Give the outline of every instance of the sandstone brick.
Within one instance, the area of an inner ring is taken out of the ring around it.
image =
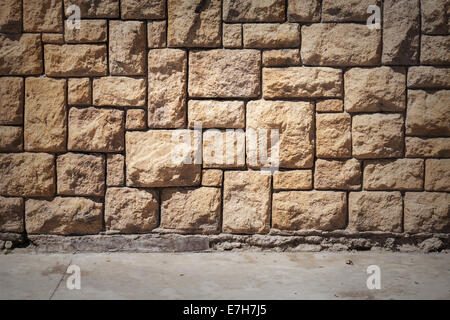
[[[294,66],[300,64],[300,53],[299,49],[281,49],[277,50],[264,50],[262,56],[263,66],[271,67],[286,66]]]
[[[74,13],[67,10],[71,5],[76,5],[80,7],[81,14],[81,18],[119,18],[119,1],[115,0],[103,0],[99,1],[91,0],[64,0],[64,5],[66,17],[70,16]]]
[[[450,36],[431,36],[423,35],[421,38],[421,53],[420,60],[421,64],[442,65],[448,65],[450,62],[450,50],[447,49],[450,47]]]
[[[268,233],[270,226],[270,200],[271,196],[270,183],[271,180],[270,175],[263,174],[258,171],[225,171],[224,176],[223,207],[223,232],[228,233],[243,233],[247,234],[260,233]]]
[[[58,156],[56,161],[57,171],[57,193],[60,195],[95,196],[103,196],[105,189],[105,163],[104,156],[100,155],[91,155],[71,153],[66,153],[66,154]]]
[[[189,128],[194,128],[196,121],[200,121],[203,128],[245,128],[245,107],[243,101],[228,101],[206,100],[189,100],[188,107]]]
[[[71,105],[89,105],[91,102],[91,83],[89,78],[72,78],[68,80],[68,103]]]
[[[163,189],[161,197],[161,227],[167,229],[173,229],[185,231],[202,233],[217,232],[219,228],[220,215],[221,211],[221,190],[217,188],[202,187],[197,189],[177,189],[171,188],[167,189]]]
[[[25,32],[62,32],[63,28],[62,21],[62,2],[59,0],[23,0],[23,27]]]
[[[166,0],[149,0],[145,1],[137,0],[121,0],[121,15],[122,19],[165,19]]]
[[[75,235],[98,234],[102,229],[102,203],[85,198],[77,197],[54,197],[51,201],[30,199],[25,202],[25,217],[26,229],[28,234],[46,234],[69,235]]]
[[[203,149],[203,168],[241,168],[245,166],[245,140],[246,138],[244,130],[237,130],[223,131],[210,129],[204,132],[202,145]]]
[[[320,0],[288,0],[288,8],[287,13],[288,17],[288,21],[295,22],[319,22],[321,17],[321,5]]]
[[[257,97],[260,90],[260,83],[259,79],[260,71],[260,53],[256,50],[229,50],[219,49],[215,50],[191,52],[189,56],[189,95],[192,97],[207,97],[214,98],[218,97],[225,98],[246,98]]]
[[[367,10],[370,5],[376,5],[380,6],[380,1],[376,0],[322,0],[322,21],[325,22],[366,22],[371,13],[367,13]]]
[[[405,141],[406,151],[406,157],[419,157],[439,157],[450,158],[450,138],[428,138],[410,137],[406,137]]]
[[[352,124],[352,134],[353,156],[359,159],[382,158],[389,158],[402,157],[403,153],[403,124],[404,120],[402,114],[381,114],[377,113],[366,115],[357,115],[353,117]]]
[[[222,170],[214,169],[210,169],[206,170],[202,170],[202,186],[218,187],[222,187],[223,174]]]
[[[340,113],[334,114],[328,113],[330,114],[316,114],[316,156],[322,158],[347,158],[351,157],[351,116],[347,113]]]
[[[23,123],[23,115],[24,95],[23,90],[24,86],[24,82],[22,78],[16,77],[0,77],[0,124],[11,124],[11,125]]]
[[[126,127],[125,125],[126,130],[139,130],[144,129],[147,127],[146,122],[146,114],[145,110],[139,109],[128,109],[126,112]]]
[[[281,101],[273,101],[259,100],[257,101],[250,101],[247,105],[247,114],[246,118],[247,124],[246,132],[247,140],[247,164],[252,167],[265,167],[264,160],[256,156],[261,154],[263,132],[258,132],[258,129],[272,129],[279,130],[279,142],[276,144],[267,139],[268,159],[269,164],[275,160],[275,153],[277,147],[279,151],[279,166],[283,168],[310,168],[313,166],[314,152],[314,144],[313,107],[311,103],[305,102]],[[253,130],[258,138],[258,144],[255,139],[252,144],[250,130]],[[271,132],[267,132],[269,137]]]
[[[400,192],[351,192],[349,195],[349,229],[355,231],[371,231],[394,232],[402,232],[402,222],[403,206],[402,197]]]
[[[374,29],[370,29],[365,25],[348,23],[344,24],[313,24],[310,26],[303,26],[301,34],[302,41],[301,46],[301,55],[304,64],[308,65],[331,66],[371,66],[376,65],[380,62],[381,50],[381,34],[379,30]]]
[[[99,109],[91,107],[87,108],[71,108],[69,112],[69,120],[68,149],[72,151],[103,152],[118,152],[124,149],[123,141],[124,127],[123,111],[111,109]]]
[[[420,90],[408,90],[408,103],[406,119],[406,134],[409,135],[434,136],[450,136],[450,115],[449,111],[450,99],[450,90],[444,90],[433,92],[428,92]]]
[[[22,198],[12,198],[0,197],[0,232],[5,232],[20,233],[24,232],[24,202]]]
[[[420,19],[419,0],[387,0],[384,2],[383,19],[383,49],[382,60],[383,64],[402,65],[412,65],[417,64],[418,60],[419,39],[420,29]]]
[[[84,44],[74,45],[54,45],[50,44],[44,46],[45,71],[47,76],[65,77],[68,76],[101,76],[106,75],[107,71],[106,52],[106,45],[88,45]]]
[[[450,159],[428,159],[425,163],[425,191],[450,191]]]
[[[223,19],[227,22],[280,22],[284,20],[285,2],[281,0],[251,1],[253,0],[224,0],[223,5]]]
[[[446,193],[422,192],[406,192],[405,194],[404,231],[409,233],[428,232],[441,232],[446,233],[450,232],[450,194]]]
[[[342,100],[336,99],[328,99],[326,100],[318,101],[316,104],[316,111],[319,112],[341,112],[343,111],[343,107],[344,105]]]
[[[107,230],[114,230],[123,233],[136,233],[149,232],[158,226],[159,220],[159,209],[158,196],[156,192],[152,190],[145,190],[133,188],[108,188],[105,197],[105,226]]]
[[[290,170],[288,171],[276,171],[273,175],[273,190],[291,190],[297,189],[295,190],[312,189],[312,170]]]
[[[144,22],[136,21],[109,21],[109,67],[111,75],[143,75],[145,71],[146,48],[145,41],[146,34]]]
[[[166,47],[167,25],[167,24],[165,20],[163,21],[149,21],[147,24],[147,39],[148,47],[151,48],[159,48]]]
[[[314,183],[315,189],[325,189],[348,190],[357,190],[361,188],[361,165],[359,161],[355,159],[343,160],[338,160],[340,161],[318,159],[316,161],[314,177]]]
[[[242,25],[240,24],[223,24],[222,26],[222,30],[223,46],[226,48],[238,48],[242,47]]]
[[[348,112],[366,112],[389,111],[403,111],[406,106],[406,74],[404,69],[385,67],[366,69],[360,68],[353,68],[345,72],[344,79],[345,101],[344,99],[345,110]]]
[[[0,181],[0,194],[8,196],[39,197],[49,197],[53,195],[55,191],[55,174],[54,159],[53,155],[42,153],[16,153],[8,154],[0,153],[0,177],[3,177]]]
[[[66,137],[67,133],[66,124],[66,101],[65,97],[66,87],[66,80],[59,80],[47,78],[27,78],[25,82],[25,110],[24,133],[24,146],[26,151],[42,151],[53,152],[64,151],[66,148]]]
[[[450,68],[441,68],[430,66],[419,66],[415,67],[410,67],[408,70],[408,76],[407,83],[409,88],[450,88]]]
[[[449,33],[448,16],[450,12],[450,7],[448,1],[444,0],[429,0],[423,1],[421,1],[422,32],[428,34],[445,34]]]
[[[264,23],[264,24],[259,23],[257,24],[243,24],[243,40],[245,48],[281,48],[298,47],[300,44],[300,28],[298,24],[291,23],[275,24]]]
[[[345,192],[318,191],[287,191],[273,194],[272,209],[272,222],[273,228],[284,230],[304,230],[311,229],[329,231],[344,228],[346,221],[346,196]]]
[[[15,35],[7,34],[0,34],[0,75],[33,75],[40,74],[43,68],[41,42],[39,34],[19,34]]]
[[[11,126],[0,126],[0,151],[18,152],[23,150],[23,130],[21,127]]]
[[[401,191],[408,190],[422,190],[423,186],[424,164],[423,160],[419,159],[398,159],[396,160],[392,160],[366,161],[364,169],[364,177],[363,182],[365,190],[397,190]]]
[[[148,58],[148,126],[151,128],[177,128],[184,127],[186,114],[186,86],[187,64],[187,56],[186,52],[178,49],[157,49],[149,51]]]
[[[93,80],[93,102],[95,106],[145,106],[146,84],[145,79],[141,78],[139,79],[128,77],[112,76],[114,77],[104,77]]]
[[[342,93],[342,71],[338,69],[318,67],[289,67],[287,68],[263,68],[262,74],[263,82],[263,94],[264,98],[309,98],[332,97],[340,97]]]
[[[197,147],[194,143],[194,136],[193,131],[185,130],[150,130],[146,132],[126,132],[126,172],[127,186],[144,187],[194,186],[200,184],[201,165],[194,163],[194,156],[197,151]],[[189,136],[192,144],[189,144],[187,140]],[[185,160],[190,160],[190,163],[185,163]],[[186,148],[179,149],[183,147],[182,142]]]
[[[67,43],[80,43],[103,42],[107,41],[107,20],[85,20],[80,20],[81,28],[77,29],[76,28],[70,29],[68,26],[69,23],[72,23],[72,21],[66,20],[66,25],[64,29],[64,38]]]
[[[107,159],[106,183],[107,187],[118,186],[123,186],[125,182],[124,172],[124,168],[125,160],[123,154],[108,154],[106,159]]]
[[[0,6],[2,9],[0,12],[0,32],[9,33],[17,33],[21,32],[22,28],[22,5],[20,0],[0,0]]]
[[[64,42],[64,35],[59,33],[43,33],[42,36],[42,42],[46,44],[63,44]]]
[[[172,47],[219,47],[221,42],[221,4],[220,0],[212,0],[208,1],[198,0],[187,1],[181,0],[168,0],[168,26],[167,37],[168,45]]]

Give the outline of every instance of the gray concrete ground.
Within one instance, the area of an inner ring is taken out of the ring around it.
[[[0,256],[0,299],[189,299],[450,299],[450,254],[373,253],[369,252],[351,253],[281,253],[259,252],[183,253],[172,254],[163,253],[40,254],[15,253]],[[381,273],[381,289],[368,290],[366,282],[368,277],[367,270],[368,265],[379,265]],[[69,265],[78,265],[81,271],[81,289],[68,290],[67,279],[72,275],[65,273]]]

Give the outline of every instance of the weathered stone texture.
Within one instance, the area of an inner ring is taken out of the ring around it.
[[[410,137],[406,137],[405,141],[406,151],[406,157],[416,158],[425,157],[439,157],[450,158],[450,138],[428,138]]]
[[[140,0],[121,0],[121,15],[122,19],[161,19],[165,18],[166,0],[146,0],[144,1]]]
[[[357,190],[361,188],[361,166],[360,161],[353,159],[342,161],[317,159],[316,161],[314,177],[314,185],[316,189],[354,190]]]
[[[223,186],[222,185],[223,178],[223,174],[222,170],[216,169],[210,169],[206,170],[202,170],[202,186],[219,187]]]
[[[245,107],[243,101],[229,101],[207,100],[190,100],[188,104],[188,111],[189,127],[194,129],[196,122],[200,122],[203,128],[245,128]]]
[[[240,24],[223,24],[222,27],[222,36],[223,46],[226,48],[238,48],[242,47],[242,25]]]
[[[23,124],[23,115],[24,95],[23,91],[24,83],[23,79],[18,77],[0,77],[0,124],[8,125]]]
[[[223,19],[227,22],[282,22],[284,19],[285,5],[285,1],[281,0],[266,0],[262,1],[244,0],[223,0]]]
[[[221,190],[217,188],[202,187],[197,189],[163,189],[161,197],[161,228],[173,229],[192,232],[207,233],[219,231],[219,225],[221,209]]]
[[[273,177],[273,190],[295,190],[312,189],[312,170],[290,170],[288,171],[278,171],[274,172]]]
[[[380,6],[380,1],[376,0],[322,0],[322,22],[365,22],[371,14],[366,11],[372,5]]]
[[[0,75],[33,75],[40,74],[43,68],[42,53],[40,34],[0,34]]]
[[[245,48],[283,48],[298,47],[300,44],[300,28],[298,24],[291,23],[277,24],[243,24],[243,40]]]
[[[71,5],[76,5],[80,7],[81,14],[81,18],[119,18],[119,0],[104,0],[100,1],[90,0],[64,0],[64,5],[66,17],[70,16],[74,13],[67,10]]]
[[[220,130],[211,129],[203,132],[203,140],[202,144],[203,148],[203,168],[242,168],[245,164],[245,134],[243,130],[220,131]]]
[[[448,49],[450,46],[450,36],[429,36],[423,35],[421,38],[421,54],[420,59],[421,64],[442,65],[448,65],[450,62],[450,50]]]
[[[62,17],[62,1],[58,0],[23,0],[23,28],[25,32],[60,32],[63,30]]]
[[[320,158],[349,158],[351,155],[351,116],[347,113],[331,113],[327,114],[316,114],[316,155]]]
[[[228,233],[242,233],[246,234],[261,233],[268,233],[270,225],[270,186],[271,176],[257,171],[225,171],[224,176],[223,207],[223,232]]]
[[[158,196],[156,192],[152,190],[147,190],[132,188],[108,188],[105,197],[105,226],[107,230],[114,230],[123,233],[136,233],[149,232],[158,226],[159,220],[159,209]]]
[[[428,34],[448,34],[450,29],[449,28],[450,25],[448,21],[448,17],[450,12],[450,3],[446,0],[421,0],[422,28],[422,32]]]
[[[89,105],[91,102],[91,83],[89,78],[72,78],[68,80],[68,104],[73,105]]]
[[[64,42],[64,36],[63,34],[55,33],[43,33],[42,36],[42,42],[46,44],[63,44]]]
[[[428,159],[425,163],[425,190],[430,191],[450,191],[450,159]]]
[[[23,130],[21,127],[11,126],[0,126],[0,151],[18,152],[23,151]]]
[[[102,42],[106,42],[107,38],[107,20],[85,20],[80,20],[81,25],[79,29],[69,27],[72,22],[71,20],[66,20],[66,25],[64,29],[64,38],[67,43],[81,43]]]
[[[12,198],[0,197],[0,232],[5,232],[20,233],[24,232],[24,202],[22,198]]]
[[[103,77],[98,79],[94,79],[93,84],[93,102],[95,106],[145,106],[146,84],[145,79],[141,79],[126,77],[121,77],[118,76],[114,77]]]
[[[106,183],[107,187],[116,186],[120,186],[124,185],[125,181],[124,172],[124,165],[125,163],[124,156],[120,154],[108,154],[106,159],[107,159]]]
[[[319,112],[341,112],[343,111],[343,107],[344,105],[342,100],[336,99],[328,99],[326,100],[318,101],[316,104],[316,111]]]
[[[165,20],[163,21],[149,21],[147,24],[147,43],[149,48],[161,48],[166,46],[167,24]]]
[[[344,228],[346,221],[346,194],[343,192],[319,191],[287,191],[273,194],[272,209],[272,224],[274,228],[285,230],[305,230],[310,229],[330,231]]]
[[[450,68],[441,68],[430,66],[419,66],[415,67],[410,67],[408,70],[408,75],[407,84],[409,88],[450,88]]]
[[[0,6],[2,9],[0,12],[0,32],[9,33],[17,33],[21,32],[22,28],[22,9],[21,0],[0,0]]]
[[[299,49],[280,49],[276,50],[264,50],[262,56],[263,66],[269,67],[286,66],[294,66],[300,64],[300,53]]]
[[[126,124],[125,126],[126,130],[139,130],[147,128],[146,123],[146,114],[145,110],[139,109],[128,109],[126,112]]]
[[[321,5],[320,0],[288,0],[288,8],[287,13],[288,17],[288,21],[295,22],[319,22],[321,15]]]

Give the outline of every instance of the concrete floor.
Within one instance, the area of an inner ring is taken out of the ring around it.
[[[435,254],[385,253],[275,253],[253,252],[223,252],[219,253],[115,253],[93,254],[36,254],[12,253],[0,256],[0,299],[271,299],[450,299],[450,254]],[[381,289],[369,290],[366,285],[368,265],[379,265],[381,272]],[[69,265],[78,265],[81,270],[81,289],[69,290],[66,285],[69,276],[66,272]]]

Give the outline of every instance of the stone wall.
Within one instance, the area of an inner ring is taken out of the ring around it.
[[[316,245],[320,236],[344,240],[362,236],[369,243],[345,247],[369,249],[378,242],[385,247],[389,237],[404,238],[427,235],[442,242],[436,248],[447,247],[450,228],[450,65],[449,0],[437,0],[47,0],[0,0],[0,235],[0,239],[46,239],[68,239],[60,236],[81,236],[149,233],[156,236],[165,233],[198,235],[212,240],[227,239],[229,249],[238,240],[262,236],[271,248],[282,247],[294,237]],[[76,19],[74,8],[80,10],[81,20]],[[177,149],[184,157],[173,159]]]

